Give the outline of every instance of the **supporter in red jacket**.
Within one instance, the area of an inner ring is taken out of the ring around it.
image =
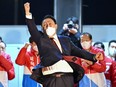
[[[110,87],[116,87],[116,61],[113,61],[111,68],[111,74],[112,72],[111,77],[112,81],[111,82],[112,86]]]
[[[113,60],[113,59],[108,56],[105,56],[106,65],[106,69],[105,73],[104,71],[107,82],[107,87],[116,87],[116,62],[114,61]],[[93,46],[94,46],[105,51],[105,47],[103,43],[101,42],[95,42]],[[110,49],[109,51],[111,51]],[[113,45],[113,47],[114,47],[114,46]],[[113,51],[112,50],[112,52],[113,52]]]
[[[5,49],[6,45],[3,41],[1,42],[0,43],[0,87],[3,86],[4,87],[8,87],[8,80],[12,80],[15,76],[14,68],[13,64],[11,60],[11,58],[9,54],[5,53]]]
[[[95,54],[100,52],[103,58],[102,60],[98,61],[97,62],[93,64],[91,61],[83,59],[78,60],[80,59],[78,59],[77,64],[78,62],[78,65],[80,60],[80,65],[84,68],[85,72],[85,74],[83,78],[82,79],[81,81],[80,79],[79,86],[80,87],[107,87],[106,84],[106,79],[104,73],[104,72],[106,69],[105,57],[104,52],[103,50],[96,48],[92,46],[92,35],[90,33],[86,32],[84,32],[80,37],[80,41],[82,48],[89,52],[93,53]]]
[[[22,83],[23,87],[41,87],[40,84],[39,84],[30,78],[30,76],[32,73],[32,69],[33,69],[35,65],[39,64],[40,62],[39,52],[35,42],[33,40],[31,36],[29,39],[29,42],[31,43],[26,43],[25,45],[20,51],[15,61],[16,63],[17,64],[21,66],[24,66],[24,70],[23,81],[23,85]],[[31,48],[29,50],[28,48],[30,44]]]

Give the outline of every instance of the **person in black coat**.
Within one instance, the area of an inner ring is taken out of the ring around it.
[[[81,32],[79,30],[79,22],[77,18],[78,17],[76,17],[72,16],[74,17],[70,17],[65,21],[67,22],[63,25],[63,29],[59,32],[61,33],[58,34],[70,37],[71,41],[77,46],[82,49],[82,47],[80,43],[80,38]]]

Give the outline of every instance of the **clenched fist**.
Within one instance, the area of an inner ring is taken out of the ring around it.
[[[30,44],[31,43],[25,43],[25,46],[23,47],[28,48]]]
[[[99,52],[96,54],[96,58],[99,62],[99,60],[103,60],[104,58],[104,57],[103,53]]]
[[[30,3],[28,2],[27,1],[24,5],[25,13],[26,15],[30,15],[31,14],[30,11]]]
[[[90,67],[89,66],[93,65],[93,62],[88,60],[82,59],[81,58],[82,66],[86,67]]]

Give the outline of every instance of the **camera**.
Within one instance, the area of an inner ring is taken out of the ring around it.
[[[70,24],[67,25],[69,29],[74,27],[74,25]]]
[[[69,21],[68,25],[67,25],[69,29],[74,27],[74,25],[73,21]]]

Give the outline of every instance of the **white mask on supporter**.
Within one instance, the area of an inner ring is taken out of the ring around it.
[[[38,52],[38,47],[37,46],[33,46],[33,50],[37,52]]]
[[[116,49],[114,48],[109,47],[109,54],[111,57],[115,57],[116,53]]]
[[[91,46],[91,41],[85,41],[81,43],[82,48],[86,50],[88,50]]]
[[[52,27],[48,27],[46,30],[46,34],[50,37],[53,37],[56,33],[56,29]]]

